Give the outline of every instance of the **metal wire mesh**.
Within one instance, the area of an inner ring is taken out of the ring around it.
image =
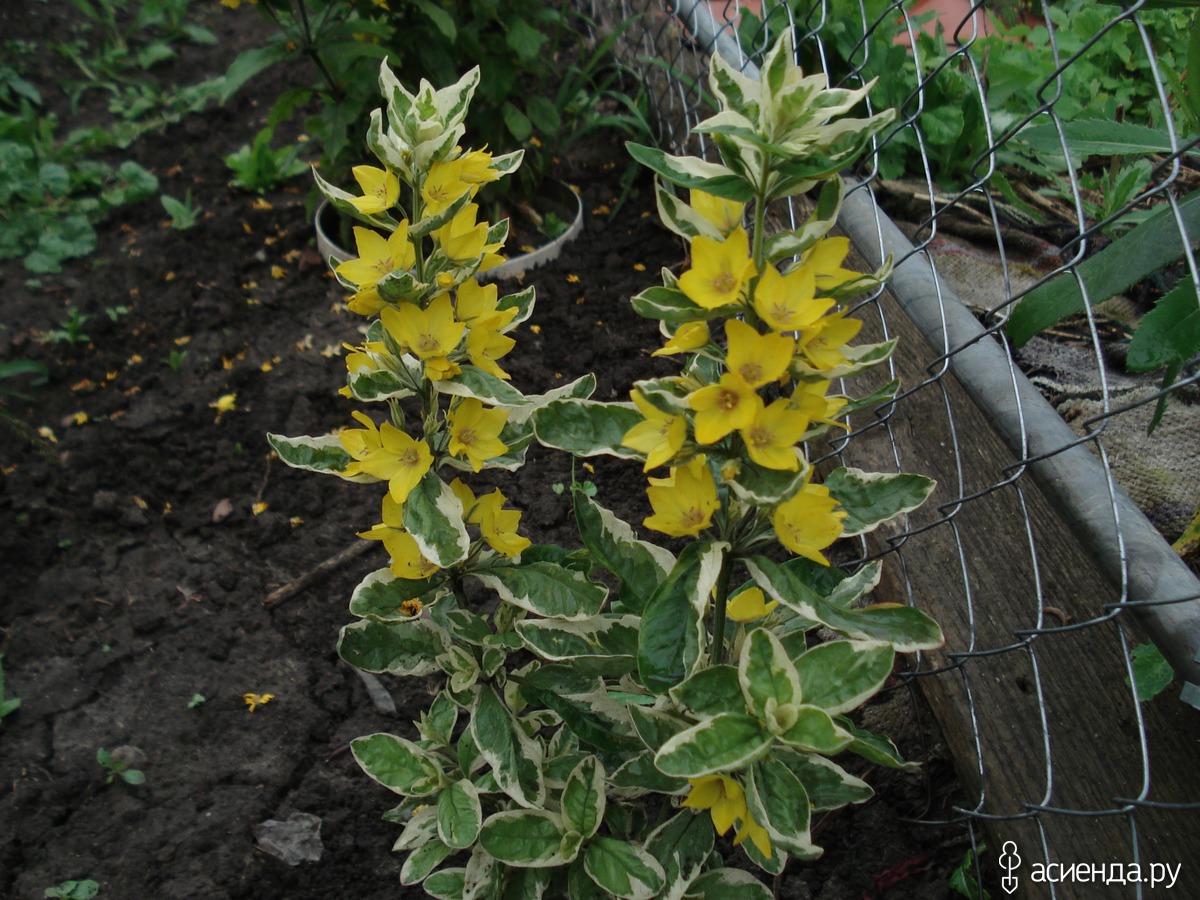
[[[848,87],[884,73],[900,114],[862,170],[855,173],[840,224],[868,266],[894,254],[897,273],[890,289],[856,306],[873,339],[901,336],[901,350],[874,385],[855,380],[856,393],[900,377],[904,390],[883,410],[854,417],[853,430],[832,448],[830,460],[878,471],[920,471],[940,479],[934,501],[901,526],[858,547],[858,560],[886,557],[885,591],[934,611],[948,634],[945,651],[916,661],[913,672],[937,714],[971,802],[958,809],[960,820],[986,832],[996,857],[1009,841],[1030,864],[1135,864],[1180,863],[1183,895],[1200,896],[1200,872],[1188,854],[1200,847],[1200,787],[1195,770],[1196,713],[1170,695],[1142,704],[1132,684],[1131,652],[1150,635],[1182,677],[1184,701],[1200,706],[1200,582],[1169,546],[1200,500],[1194,457],[1200,446],[1200,372],[1195,358],[1184,362],[1170,385],[1131,376],[1112,351],[1127,340],[1137,297],[1100,304],[1087,263],[1119,234],[1123,218],[1168,208],[1179,258],[1154,278],[1200,290],[1195,247],[1200,231],[1189,194],[1200,185],[1194,161],[1197,139],[1181,137],[1174,118],[1176,50],[1147,24],[1143,3],[1101,4],[1097,28],[1082,40],[1050,3],[981,0],[940,27],[914,10],[914,0],[803,0],[757,3],[682,0],[598,0],[586,5],[602,29],[620,29],[619,55],[640,76],[665,147],[707,156],[709,148],[686,130],[712,112],[703,94],[708,55],[717,52],[755,78],[755,63],[783,29],[793,30],[800,64]],[[1064,272],[1080,286],[1081,313],[1018,350],[1004,333],[1018,301]],[[1156,128],[1166,142],[1154,155],[1122,156],[1104,172],[1076,152],[1074,122],[1114,114],[1126,123]],[[1045,70],[1028,70],[1023,88],[1000,97],[1003,67],[1025,63],[1029,46],[1044,49]],[[1090,99],[1072,94],[1086,66],[1104,74],[1112,44],[1122,47],[1121,71],[1096,82]],[[1038,885],[1039,896],[1102,896],[1105,889],[1063,880]],[[1011,160],[1032,124],[1051,147],[1016,168]],[[1157,431],[1147,439],[1147,424],[1165,397],[1169,403]],[[1117,894],[1142,896],[1146,885],[1124,878]],[[802,209],[780,210],[782,224],[799,219]],[[1013,45],[991,37],[1007,22]]]

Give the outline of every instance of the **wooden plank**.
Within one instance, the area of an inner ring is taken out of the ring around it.
[[[907,535],[898,528],[872,536],[869,553],[887,552],[885,578],[876,599],[915,603],[936,617],[947,635],[946,647],[919,660],[919,670],[940,673],[917,678],[943,731],[962,782],[984,820],[991,862],[1007,840],[1015,842],[1023,862],[1018,896],[1051,897],[1048,884],[1032,885],[1028,876],[1033,863],[1141,863],[1148,877],[1150,863],[1183,864],[1178,884],[1182,896],[1199,896],[1200,812],[1146,810],[1102,816],[1035,811],[1038,806],[1093,813],[1123,808],[1116,798],[1137,798],[1148,781],[1150,800],[1180,803],[1200,801],[1200,714],[1178,701],[1176,689],[1147,704],[1136,704],[1127,685],[1121,629],[1135,643],[1145,639],[1127,615],[1106,621],[1103,606],[1121,597],[1054,512],[1029,475],[1005,472],[1017,460],[950,374],[926,370],[937,356],[886,293],[877,308],[863,307],[863,341],[882,339],[881,308],[888,335],[901,338],[895,369],[909,393],[884,421],[861,418],[838,461],[878,472],[904,470],[929,474],[940,483],[929,503],[910,519]],[[1134,887],[1089,883],[1056,884],[1058,897],[1135,896]],[[853,393],[864,393],[892,377],[882,370],[854,380]],[[1033,636],[1027,632],[1094,621],[1092,625]]]

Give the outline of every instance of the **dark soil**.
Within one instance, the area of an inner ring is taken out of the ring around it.
[[[55,436],[46,453],[9,432],[0,433],[0,565],[3,589],[0,630],[7,695],[23,702],[0,726],[0,896],[26,900],[67,879],[95,878],[104,898],[391,898],[421,894],[397,884],[402,857],[389,852],[398,830],[379,817],[396,799],[361,775],[346,748],[349,739],[383,729],[412,735],[410,720],[429,703],[429,683],[386,681],[400,711],[395,718],[377,712],[357,674],[337,658],[335,643],[352,586],[385,561],[376,547],[278,607],[263,606],[266,596],[348,546],[378,517],[377,491],[285,468],[270,456],[264,433],[319,434],[349,423],[350,403],[336,394],[344,379],[339,347],[360,339],[359,325],[313,248],[303,180],[260,199],[229,187],[221,158],[252,138],[277,91],[300,72],[280,70],[229,102],[135,145],[129,154],[159,176],[164,194],[192,193],[207,213],[189,232],[168,229],[156,201],[121,210],[103,226],[97,253],[33,284],[17,260],[0,266],[0,359],[34,358],[50,367],[50,382],[10,409]],[[505,367],[525,392],[540,392],[594,370],[600,399],[625,397],[632,379],[669,370],[648,354],[658,341],[656,325],[633,314],[626,300],[683,257],[680,242],[656,226],[651,192],[644,182],[618,209],[619,147],[601,142],[562,164],[558,175],[581,189],[588,208],[586,232],[558,261],[527,276],[538,289],[538,309]],[[828,849],[823,861],[787,872],[782,897],[947,897],[949,875],[968,847],[963,828],[915,825],[913,819],[952,819],[953,775],[922,705],[901,682],[864,713],[870,727],[892,734],[908,757],[926,762],[921,774],[864,773],[880,792],[875,801],[821,822],[816,839]],[[523,471],[498,483],[524,512],[523,527],[537,542],[575,543],[566,501],[551,486],[571,479],[569,458],[535,451]],[[187,84],[217,73],[264,32],[252,10],[213,10],[203,17],[223,38],[219,46],[189,53],[163,76]],[[256,845],[254,826],[298,811],[321,818],[321,859],[291,868]],[[599,499],[633,522],[642,518],[643,477],[636,466],[596,462]],[[0,32],[34,41],[51,38],[68,4],[22,4],[0,12]],[[95,753],[100,747],[124,752],[147,776],[144,785],[107,784]],[[73,306],[87,314],[90,343],[76,347],[39,341]],[[242,700],[248,691],[276,698],[252,712]],[[236,392],[236,409],[219,415],[211,404]],[[104,312],[120,304],[131,310],[114,322]],[[177,372],[164,361],[186,350]]]

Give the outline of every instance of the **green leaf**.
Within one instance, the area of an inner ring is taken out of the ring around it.
[[[805,753],[785,747],[775,747],[772,751],[772,758],[787,766],[803,785],[813,811],[826,811],[836,809],[849,804],[866,802],[874,795],[874,791],[867,783],[847,772],[834,762],[820,755]]]
[[[759,718],[768,718],[768,701],[773,701],[775,708],[798,703],[801,698],[801,687],[796,670],[779,640],[765,628],[756,628],[749,633],[738,661],[738,678],[747,708]]]
[[[716,772],[741,768],[766,752],[772,743],[772,736],[761,727],[757,718],[745,714],[725,713],[706,720],[676,735],[664,743],[655,756],[655,765],[665,774],[681,777],[695,778]]]
[[[858,727],[851,720],[844,716],[838,716],[837,723],[854,738],[845,749],[874,763],[888,767],[908,771],[914,771],[920,768],[918,763],[905,761],[896,746],[886,737]]]
[[[564,865],[567,861],[560,851],[566,833],[558,816],[543,810],[513,810],[494,814],[484,822],[479,838],[480,846],[494,858],[507,865],[522,867],[550,867]]]
[[[824,482],[831,495],[849,515],[843,524],[843,538],[870,532],[884,522],[920,507],[936,486],[936,482],[926,476],[902,473],[898,474],[868,473],[856,468],[841,467],[828,474]]]
[[[218,102],[223,105],[243,86],[264,70],[277,63],[299,55],[299,51],[288,46],[286,42],[281,40],[277,43],[240,53],[229,67],[222,80],[222,87],[218,97]]]
[[[621,445],[624,435],[644,418],[636,407],[628,403],[606,403],[584,400],[558,400],[538,409],[533,416],[534,429],[539,442],[546,446],[568,452],[576,456],[612,455],[621,458],[636,458],[639,453]]]
[[[593,558],[618,578],[618,595],[624,607],[636,613],[642,612],[648,599],[674,565],[675,559],[670,552],[654,544],[639,540],[629,525],[590,498],[580,489],[574,489],[572,494],[574,511],[579,533],[585,546]]]
[[[470,541],[463,518],[462,503],[447,484],[440,477],[435,470],[430,469],[410,492],[403,506],[403,522],[405,530],[414,538],[421,552],[427,559],[443,568],[449,567],[465,558],[470,548]]]
[[[1152,643],[1135,646],[1130,654],[1134,681],[1139,701],[1144,702],[1150,701],[1168,687],[1174,678],[1174,671],[1159,649]]]
[[[371,617],[383,621],[401,622],[414,618],[413,613],[405,613],[400,605],[409,600],[417,599],[426,607],[448,590],[444,578],[424,579],[417,580],[397,578],[387,568],[377,570],[367,575],[353,591],[349,607],[351,614],[361,618]]]
[[[402,866],[400,876],[400,884],[409,885],[417,884],[424,880],[438,865],[455,852],[454,848],[449,847],[443,842],[435,838],[418,848],[409,855]]]
[[[568,728],[583,742],[604,752],[618,754],[629,752],[636,744],[628,737],[629,721],[625,709],[609,697],[602,678],[584,674],[574,666],[550,664],[526,675],[521,686],[521,695],[531,704],[544,706],[560,716]]]
[[[821,708],[831,715],[838,715],[857,708],[880,690],[892,671],[896,653],[889,644],[876,642],[829,641],[814,647],[795,660],[795,666],[799,679],[803,701]]]
[[[1186,363],[1200,352],[1200,304],[1193,283],[1186,276],[1172,290],[1157,301],[1154,308],[1143,316],[1129,344],[1126,366],[1133,371],[1151,371],[1172,363]]]
[[[1074,268],[1074,273],[1066,272],[1034,289],[1019,301],[1006,326],[1006,333],[1018,348],[1036,334],[1067,316],[1085,310],[1084,297],[1075,275],[1086,285],[1089,301],[1093,306],[1127,289],[1144,278],[1174,261],[1184,252],[1174,209],[1164,206],[1132,230]],[[1200,190],[1184,197],[1177,205],[1181,221],[1191,242],[1200,234]]]
[[[599,837],[589,843],[584,859],[584,869],[595,883],[611,895],[632,900],[651,900],[658,895],[665,882],[665,873],[657,861],[642,847],[626,841],[608,837]]]
[[[630,672],[634,667],[640,619],[635,616],[621,616],[605,615],[570,621],[543,619],[526,619],[516,623],[515,629],[527,646],[542,658],[556,661],[628,659]]]
[[[479,834],[482,822],[481,804],[477,789],[470,780],[460,779],[441,791],[438,797],[437,808],[438,836],[447,846],[454,849],[464,849],[470,847],[475,841]]]
[[[727,545],[704,540],[687,544],[672,570],[651,596],[644,611],[638,650],[638,670],[641,681],[652,692],[661,694],[688,677],[699,658],[705,642],[704,612],[720,571]]]
[[[738,676],[738,671],[733,665],[712,665],[699,669],[683,682],[671,688],[669,693],[673,700],[696,715],[705,717],[728,713],[746,713],[746,703]]]
[[[1086,119],[1062,123],[1069,153],[1072,157],[1085,158],[1095,155],[1105,156],[1167,154],[1174,152],[1168,133],[1164,130],[1113,120]],[[1019,132],[1018,139],[1027,143],[1039,155],[1062,158],[1063,152],[1057,126],[1050,124],[1028,126]]]
[[[423,888],[426,894],[439,900],[462,900],[464,894],[466,869],[459,867],[440,870],[431,874],[424,881]]]
[[[449,637],[443,629],[426,618],[395,622],[384,622],[373,619],[365,619],[343,627],[339,635],[338,650],[340,657],[353,666],[367,672],[420,677],[439,671],[436,658],[449,648]]]
[[[611,774],[609,781],[611,787],[620,791],[623,798],[631,792],[636,795],[648,792],[663,794],[680,794],[688,788],[688,781],[665,775],[654,765],[654,752],[650,750],[643,750],[630,757]]]
[[[568,778],[561,797],[561,810],[563,819],[568,829],[576,832],[586,839],[595,834],[603,818],[606,801],[604,767],[595,756],[587,756],[577,765]]]
[[[739,898],[739,900],[754,900],[759,897],[765,900],[774,896],[770,888],[763,884],[751,873],[740,869],[720,868],[706,871],[688,886],[688,896],[710,900],[719,900],[719,898]]]
[[[749,504],[761,506],[772,506],[795,494],[804,484],[809,471],[806,465],[801,465],[794,471],[768,469],[747,460],[740,460],[736,476],[728,482],[730,488],[739,500]]]
[[[509,101],[504,103],[501,108],[501,114],[508,130],[517,143],[523,143],[533,134],[533,126],[526,114]]]
[[[768,832],[772,848],[778,847],[803,858],[816,858],[821,850],[812,843],[810,832],[810,808],[809,799],[802,783],[783,763],[769,757],[759,761],[749,769],[746,784],[746,800],[755,818]]]
[[[505,566],[470,573],[479,581],[497,592],[502,600],[541,616],[572,620],[591,618],[598,614],[607,595],[607,588],[602,584],[590,581],[584,573],[562,567],[553,563],[536,562],[528,564]]]
[[[897,604],[886,604],[858,609],[844,609],[821,596],[797,574],[763,557],[745,560],[752,577],[765,593],[804,619],[821,624],[852,639],[886,642],[898,652],[912,652],[940,647],[944,639],[940,628],[932,618],[916,608]]]
[[[698,306],[677,287],[653,286],[634,296],[631,301],[634,311],[645,318],[659,319],[669,324],[677,325],[692,321],[718,318],[729,314],[731,307],[725,306],[710,310]]]
[[[437,29],[447,40],[453,43],[456,39],[457,29],[453,17],[445,10],[430,0],[414,0],[413,4]]]
[[[745,179],[731,173],[725,166],[707,161],[698,157],[670,155],[660,150],[630,142],[626,145],[630,154],[636,161],[670,182],[691,189],[698,189],[715,196],[747,203],[753,198],[753,189]]]
[[[646,849],[663,867],[665,875],[665,895],[676,896],[681,895],[683,886],[688,885],[702,872],[714,845],[714,831],[708,817],[685,808],[655,829],[646,840]],[[715,896],[741,896],[728,894]]]
[[[495,406],[516,407],[526,405],[529,401],[522,393],[507,382],[473,365],[466,364],[461,367],[461,373],[452,378],[433,382],[434,386],[439,392],[461,397],[478,399],[488,405]]]
[[[386,733],[378,733],[358,738],[351,741],[351,750],[358,764],[368,776],[394,792],[404,796],[424,796],[437,791],[440,766],[431,755],[411,741]]]
[[[267,434],[267,440],[282,461],[290,467],[325,474],[334,474],[346,480],[361,483],[374,483],[381,479],[365,474],[344,475],[344,470],[353,460],[343,447],[337,435],[287,437],[275,434]]]
[[[827,712],[815,706],[803,704],[796,708],[797,717],[794,724],[785,731],[778,735],[779,740],[805,751],[827,755],[835,755],[854,741],[853,736],[840,727]]]
[[[491,768],[501,789],[520,805],[530,809],[536,808],[544,801],[545,788],[541,772],[543,754],[541,745],[527,735],[507,707],[491,687],[485,686],[479,691],[470,727],[472,735],[480,753]]]

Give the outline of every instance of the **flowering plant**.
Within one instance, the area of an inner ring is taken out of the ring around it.
[[[372,318],[365,343],[347,357],[349,397],[387,405],[387,421],[354,414],[363,427],[324,437],[269,438],[288,464],[386,486],[380,518],[362,537],[383,542],[392,560],[355,589],[338,647],[343,659],[368,672],[442,677],[445,685],[415,725],[417,738],[381,733],[354,740],[351,750],[366,773],[404,799],[387,817],[404,826],[394,849],[409,852],[400,876],[436,897],[771,896],[750,870],[725,866],[714,839],[729,832],[758,868],[778,874],[789,857],[816,858],[809,815],[870,798],[871,788],[830,758],[844,752],[887,766],[907,766],[890,740],[861,729],[846,715],[883,687],[897,653],[936,647],[943,639],[935,622],[914,607],[857,604],[881,577],[878,561],[848,575],[831,567],[823,552],[840,536],[861,534],[919,505],[934,486],[925,477],[836,470],[819,484],[802,448],[860,402],[829,394],[830,381],[886,359],[892,345],[849,346],[859,326],[834,305],[887,277],[842,269],[846,246],[828,235],[843,192],[837,176],[887,118],[844,119],[864,93],[826,90],[823,79],[799,75],[786,39],[769,56],[759,85],[714,59],[710,81],[723,110],[699,127],[717,142],[721,164],[634,147],[634,155],[660,175],[657,196],[664,222],[691,242],[691,268],[634,298],[639,311],[663,321],[664,354],[685,356],[681,375],[634,384],[630,403],[592,402],[590,375],[547,395],[525,396],[509,384],[498,362],[513,345],[508,333],[530,313],[533,289],[502,297],[475,277],[496,260],[506,225],[479,223],[471,198],[476,185],[512,170],[519,160],[459,148],[476,72],[443,90],[404,91],[384,66],[381,82],[389,107],[375,115],[367,142],[383,166],[356,170],[361,196],[317,182],[330,201],[373,227],[357,231],[359,257],[336,268],[354,310]],[[668,473],[650,480],[648,529],[689,541],[677,554],[646,540],[577,486],[572,495],[583,551],[533,545],[518,533],[519,514],[498,490],[479,497],[455,472],[517,468],[534,436],[542,443],[584,456],[611,453]],[[820,187],[816,213],[802,228],[768,237],[763,230],[767,202]],[[817,644],[810,633],[821,625],[841,637]],[[685,204],[671,185],[693,190]]]

